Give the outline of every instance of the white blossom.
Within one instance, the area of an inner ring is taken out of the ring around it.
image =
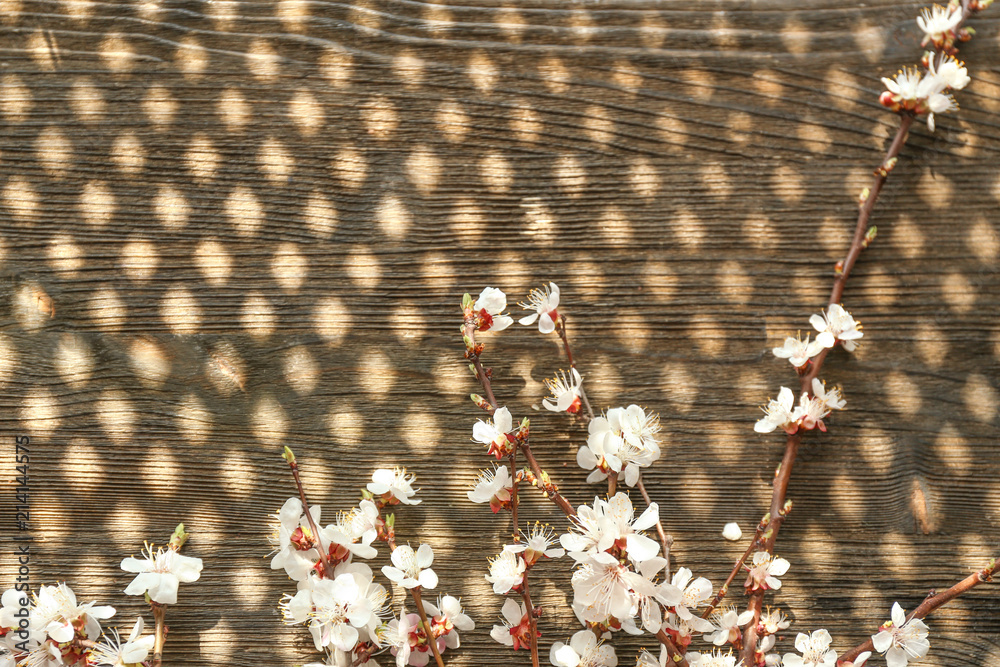
[[[554,332],[559,315],[557,311],[559,303],[559,289],[554,282],[550,282],[548,286],[541,289],[533,289],[529,294],[527,303],[520,303],[523,309],[536,311],[518,320],[520,324],[529,326],[538,321],[539,331],[544,334]]]
[[[482,470],[473,489],[467,492],[468,499],[475,503],[483,503],[488,502],[493,512],[497,512],[511,500],[512,482],[508,468],[504,466],[496,466],[491,470]]]
[[[704,640],[719,647],[736,640],[740,633],[739,628],[750,622],[753,618],[753,612],[749,610],[739,613],[734,605],[714,611],[711,617],[711,622],[714,627],[712,632],[703,635]]]
[[[523,553],[526,564],[533,565],[540,557],[551,558],[559,558],[565,554],[565,550],[561,548],[552,548],[552,544],[557,541],[554,531],[547,525],[536,522],[527,533],[522,531],[525,541],[520,541],[514,544],[504,545],[504,551],[509,551],[518,554]]]
[[[513,319],[502,312],[507,306],[506,295],[501,290],[491,287],[485,287],[473,305],[478,323],[478,330],[483,331],[491,330],[499,332],[507,328],[513,323]]]
[[[101,665],[109,667],[122,667],[144,661],[155,643],[155,635],[142,636],[144,625],[143,619],[139,616],[126,642],[122,643],[117,629],[111,629],[111,635],[105,635],[105,639],[94,647],[90,655],[94,665]]]
[[[550,663],[556,667],[616,667],[618,663],[613,647],[600,641],[598,637],[590,630],[582,630],[575,633],[571,639],[569,645],[559,642],[553,644],[550,651]]]
[[[593,507],[580,506],[573,521],[577,530],[560,536],[561,545],[577,560],[581,560],[584,552],[593,554],[611,549],[618,541],[624,541],[625,550],[632,561],[638,563],[656,556],[659,552],[659,543],[640,532],[655,525],[658,520],[658,504],[652,503],[638,518],[634,518],[634,508],[627,494],[620,492],[607,501],[595,497]]]
[[[738,657],[731,654],[731,652],[726,654],[716,651],[707,654],[701,653],[688,653],[685,657],[691,667],[737,667],[737,664],[742,665],[742,661],[738,662]]]
[[[760,616],[759,625],[760,631],[764,634],[769,635],[773,635],[782,630],[786,629],[790,626],[790,622],[781,611],[780,609],[768,607],[764,613]]]
[[[957,90],[963,89],[970,83],[971,79],[966,68],[963,63],[952,56],[946,56],[939,65],[934,58],[929,63],[929,75],[936,78],[942,90],[949,88]]]
[[[544,398],[541,403],[548,410],[556,412],[567,412],[574,414],[580,410],[581,402],[581,396],[582,378],[576,368],[571,368],[569,376],[562,370],[552,379],[546,379],[545,383],[552,395],[551,398]]]
[[[748,578],[754,590],[762,588],[766,590],[776,590],[781,588],[781,582],[777,577],[784,575],[788,570],[790,565],[788,561],[782,558],[776,557],[765,551],[756,551],[753,556]]]
[[[836,667],[837,652],[830,648],[832,638],[826,629],[815,630],[810,636],[804,633],[798,633],[795,642],[795,647],[802,655],[791,653],[784,654],[782,663],[784,667]]]
[[[590,555],[572,575],[571,582],[574,592],[574,601],[582,605],[581,612],[585,621],[602,623],[613,617],[620,621],[630,619],[638,613],[641,600],[650,598],[657,593],[655,584],[643,575],[622,564],[618,558],[606,552]]]
[[[493,585],[494,593],[501,595],[505,594],[513,588],[521,585],[526,568],[526,563],[521,556],[505,547],[498,555],[489,561],[489,573],[484,578]]]
[[[40,642],[44,642],[46,636],[57,644],[72,641],[79,631],[84,638],[94,640],[102,634],[99,621],[111,618],[115,613],[115,608],[108,606],[98,606],[93,603],[78,604],[76,596],[72,589],[64,583],[52,586],[42,585],[37,594],[33,596],[29,612],[32,635]],[[16,627],[18,623],[13,610],[9,611],[8,602],[19,602],[17,591],[12,597],[9,591],[4,594],[4,623],[10,622],[9,627]]]
[[[411,498],[417,493],[411,486],[417,480],[415,475],[408,474],[405,468],[398,467],[391,469],[377,469],[372,476],[372,482],[367,484],[367,490],[376,496],[392,499],[406,505],[416,505],[422,501]]]
[[[884,624],[879,632],[871,637],[876,651],[885,654],[888,667],[906,667],[910,659],[923,658],[928,653],[930,646],[927,636],[929,631],[928,626],[920,619],[914,618],[907,622],[904,611],[896,601],[891,610],[891,621]]]
[[[350,653],[360,638],[359,628],[368,629],[376,618],[376,610],[365,590],[371,583],[370,568],[363,564],[355,564],[350,570],[337,575],[331,579],[312,579],[312,586],[301,590],[293,597],[287,596],[280,607],[287,624],[307,622],[317,650],[322,650],[326,647],[333,647]]]
[[[303,511],[303,505],[298,498],[292,497],[287,499],[277,514],[272,516],[278,520],[270,540],[277,550],[270,564],[271,569],[284,569],[290,578],[296,581],[304,581],[320,558],[316,539],[312,532],[309,522]],[[308,510],[315,524],[319,525],[321,514],[321,506],[315,505]]]
[[[754,430],[759,433],[769,433],[780,428],[791,434],[797,431],[799,414],[794,408],[794,395],[788,387],[781,387],[777,399],[771,399],[762,409],[766,415],[755,423]]]
[[[787,359],[794,367],[799,368],[803,366],[813,357],[817,355],[824,349],[822,344],[818,340],[810,342],[810,336],[808,333],[804,341],[799,337],[787,337],[781,347],[775,347],[772,351],[775,356],[780,358]]]
[[[473,428],[473,439],[489,447],[489,453],[496,455],[498,459],[505,455],[511,444],[507,434],[513,430],[513,421],[510,411],[505,407],[501,407],[495,410],[492,421],[477,420]]]
[[[501,610],[503,625],[494,625],[490,634],[493,639],[501,644],[514,647],[515,650],[528,647],[530,643],[530,624],[524,603],[519,604],[510,598],[506,598]]]
[[[824,347],[832,348],[839,340],[846,351],[853,351],[856,347],[856,341],[863,337],[860,324],[839,304],[832,304],[821,314],[815,314],[810,317],[810,323],[819,334],[815,340]]]
[[[444,647],[451,649],[460,647],[460,639],[458,631],[468,632],[475,629],[475,622],[464,612],[459,599],[452,596],[448,595],[438,598],[437,606],[423,600],[426,613],[435,619],[435,623],[442,622],[448,633],[439,639],[444,641]]]
[[[731,541],[737,541],[741,539],[742,535],[742,531],[738,523],[734,522],[726,523],[722,532],[724,539]]]
[[[385,634],[385,638],[395,656],[397,667],[405,667],[408,665],[411,653],[411,649],[409,641],[410,637],[410,633],[413,628],[410,622],[410,615],[406,614],[405,605],[400,608],[400,615],[398,619],[393,619],[389,624]]]
[[[846,402],[843,398],[839,387],[833,387],[828,390],[825,384],[817,378],[813,378],[812,385],[813,395],[819,400],[825,404],[828,409],[833,410],[842,410],[846,406]]]
[[[674,574],[670,583],[661,585],[659,595],[664,597],[664,602],[673,606],[675,612],[679,619],[686,622],[695,630],[699,632],[711,632],[714,626],[709,622],[696,616],[692,611],[712,597],[713,586],[707,578],[701,577],[693,580],[693,573],[689,568],[681,567]]]
[[[638,481],[640,468],[647,467],[659,459],[661,453],[656,436],[659,430],[659,420],[655,414],[647,414],[643,408],[634,404],[624,408],[615,408],[608,410],[607,415],[594,418],[588,426],[588,447],[592,456],[582,451],[578,452],[578,463],[586,469],[601,465],[601,472],[595,471],[588,478],[589,483],[607,476],[604,466],[619,473],[624,473],[624,482],[633,487]]]
[[[649,652],[645,650],[641,651],[641,652],[637,659],[636,667],[666,667],[668,663],[669,654],[665,646],[661,645],[660,653],[658,658],[653,655]]]
[[[182,555],[172,548],[164,549],[160,547],[154,555],[151,545],[147,544],[140,559],[132,557],[125,558],[121,563],[121,570],[138,574],[125,590],[125,594],[140,596],[147,593],[152,601],[162,604],[176,604],[179,583],[190,583],[198,580],[204,564],[201,559]]]
[[[415,552],[409,545],[400,545],[395,548],[390,556],[393,566],[382,566],[382,573],[392,581],[408,589],[419,587],[426,589],[432,589],[437,586],[438,578],[435,572],[430,567],[433,562],[433,552],[431,546],[422,543]]]
[[[960,7],[951,5],[944,7],[935,4],[932,8],[924,8],[916,20],[918,27],[925,33],[920,46],[926,46],[929,42],[939,46],[944,42],[947,34],[952,32],[962,22],[962,12]]]

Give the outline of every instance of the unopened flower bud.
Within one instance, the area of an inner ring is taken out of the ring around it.
[[[283,458],[290,464],[295,464],[295,456],[291,449],[286,445],[283,450],[282,458]]]
[[[858,201],[859,205],[864,205],[868,201],[870,194],[870,190],[867,186],[859,193]]]
[[[840,260],[835,263],[834,273],[838,276],[843,274],[844,268],[844,264],[842,260]]]
[[[178,524],[170,538],[168,545],[169,548],[175,551],[179,551],[190,536],[190,533],[185,532],[184,523]]]
[[[471,394],[470,399],[480,408],[487,411],[491,410],[492,408],[488,402],[481,396],[477,394]]]
[[[792,500],[786,500],[782,508],[781,513],[783,515],[787,515],[791,510],[793,506]]]
[[[472,296],[468,293],[464,293],[462,300],[462,304],[463,310],[471,309],[474,303]]]
[[[472,352],[475,346],[472,338],[468,335],[463,335],[463,341],[466,347],[467,351]]]
[[[867,231],[862,241],[862,248],[866,248],[874,241],[877,236],[877,227],[873,225]]]
[[[395,521],[395,517],[394,513],[387,515],[386,522],[386,526],[393,529]]]

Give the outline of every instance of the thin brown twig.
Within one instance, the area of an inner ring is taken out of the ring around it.
[[[155,628],[153,652],[153,657],[150,663],[151,667],[161,667],[162,663],[162,655],[165,642],[167,628],[165,624],[165,605],[154,602],[150,602],[154,618]]]
[[[540,667],[539,657],[537,623],[535,612],[530,596],[527,572],[526,570],[522,583],[521,594],[529,621],[529,628],[530,636],[529,643],[533,667]]]
[[[983,583],[991,581],[993,575],[1000,571],[1000,560],[994,559],[987,567],[970,575],[943,592],[938,594],[929,596],[907,616],[907,622],[914,618],[922,619],[938,608],[951,600]],[[842,662],[851,663],[862,652],[874,650],[873,641],[870,639],[839,657],[838,665]]]
[[[438,649],[436,640],[433,636],[432,630],[424,609],[420,592],[420,586],[409,589],[413,598],[426,634],[428,642],[430,646],[438,667],[444,667],[443,660]]]
[[[765,521],[761,521],[756,528],[754,536],[750,543],[742,555],[736,562],[730,574],[708,607],[702,615],[702,619],[707,619],[727,594],[729,586],[735,578],[743,569],[746,560],[759,544],[760,539],[765,527]]]
[[[329,561],[321,540],[321,535],[318,527],[312,517],[298,468],[297,462],[294,458],[288,462],[298,490],[304,513],[307,518],[311,530],[316,541],[316,547],[319,554],[320,562],[322,563],[325,576],[329,578],[333,578],[334,571],[332,566]]]
[[[663,556],[666,562],[664,569],[666,579],[669,580],[671,571],[670,564],[670,559],[671,549],[673,545],[673,537],[666,534],[659,519],[656,520],[656,528],[663,550]],[[647,506],[651,505],[651,500],[649,495],[646,490],[641,473],[638,478],[637,485],[644,500]]]
[[[561,314],[556,323],[556,328],[562,341],[565,353],[571,369],[575,369],[575,363],[568,340],[568,336],[566,330],[566,316]],[[584,387],[580,385],[580,398],[588,414],[582,415],[588,421],[595,419],[595,414],[590,404]]]
[[[521,446],[521,450],[528,462],[529,466],[536,478],[539,487],[548,498],[549,498],[570,518],[576,516],[576,511],[573,507],[558,491],[556,486],[551,483],[546,484],[544,480],[548,478],[537,462],[528,443],[524,442]]]

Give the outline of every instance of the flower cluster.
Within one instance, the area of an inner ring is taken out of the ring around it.
[[[766,415],[755,423],[754,430],[759,433],[770,433],[780,428],[790,435],[802,430],[818,428],[822,431],[827,431],[823,420],[834,410],[843,410],[846,404],[838,387],[827,389],[824,383],[814,377],[812,381],[812,395],[805,393],[801,394],[798,406],[794,405],[794,395],[788,387],[781,387],[777,400],[772,398],[762,409]]]
[[[647,414],[644,408],[634,404],[624,408],[615,408],[608,410],[606,416],[597,416],[589,422],[587,446],[578,449],[577,462],[584,470],[592,470],[586,481],[591,483],[606,479],[611,472],[623,475],[626,484],[633,486],[637,483],[641,468],[649,467],[662,455],[656,437],[659,430],[659,419],[654,413]]]
[[[384,634],[391,653],[396,657],[396,664],[400,666],[407,665],[422,667],[430,662],[432,658],[430,643],[434,642],[441,655],[448,649],[457,649],[460,645],[459,629],[464,632],[473,630],[476,624],[465,614],[459,600],[451,596],[443,596],[436,605],[424,600],[422,602],[431,630],[430,638],[421,623],[419,615],[401,610],[400,617],[392,619],[386,627]]]

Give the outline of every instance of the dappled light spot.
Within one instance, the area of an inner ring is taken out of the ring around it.
[[[294,31],[302,31],[307,27],[310,17],[309,4],[309,0],[279,0],[276,10],[277,15],[286,29]]]
[[[96,402],[94,408],[99,422],[104,433],[111,442],[118,444],[125,444],[131,441],[137,424],[137,416],[132,406],[123,391],[117,390],[104,390]]]
[[[720,263],[716,271],[717,288],[719,293],[732,303],[737,304],[744,303],[748,295],[753,293],[753,282],[740,262],[731,260]]]
[[[32,221],[39,213],[39,198],[33,186],[22,177],[14,176],[8,182],[3,191],[3,203],[13,217],[23,224]]]
[[[967,412],[977,420],[983,423],[991,423],[997,415],[998,397],[997,391],[983,374],[973,373],[967,377],[962,390],[962,398]]]
[[[941,289],[942,296],[952,309],[961,313],[969,312],[975,305],[978,290],[970,282],[964,273],[953,272],[945,275],[942,280]]]
[[[408,86],[417,87],[423,84],[425,74],[426,64],[424,60],[414,55],[409,50],[405,50],[393,59],[392,66],[393,72],[397,80]]]
[[[88,440],[81,438],[73,438],[62,451],[62,465],[61,472],[63,478],[73,493],[88,497],[98,492],[100,481],[106,477],[106,472],[100,462],[100,455],[96,449]]]
[[[226,31],[230,30],[234,27],[236,20],[240,15],[241,2],[234,0],[220,0],[206,4],[204,10],[209,15],[216,30],[222,31]]]
[[[706,100],[710,98],[717,89],[715,77],[709,70],[693,67],[680,70],[680,77],[685,80],[686,84],[684,90],[686,94],[697,100]]]
[[[202,275],[209,284],[219,286],[226,283],[232,271],[232,258],[221,243],[213,239],[208,239],[200,242],[195,251],[195,261]]]
[[[221,92],[217,105],[218,109],[223,121],[230,130],[240,130],[244,128],[250,120],[251,112],[250,106],[244,96],[239,90],[232,88],[227,88]]]
[[[420,267],[420,272],[424,285],[438,295],[446,295],[451,290],[456,278],[455,270],[447,256],[433,252],[423,255]]]
[[[244,330],[255,338],[267,338],[275,332],[277,318],[273,307],[266,297],[258,292],[251,292],[244,301],[241,311],[241,324]]]
[[[59,407],[60,403],[51,391],[42,387],[32,386],[26,389],[19,414],[22,427],[29,432],[31,436],[37,436],[43,438],[49,438],[59,426],[61,420]]]
[[[436,154],[427,149],[427,147],[418,145],[410,155],[407,161],[407,172],[409,179],[422,194],[430,194],[436,187],[441,171],[441,164]]]
[[[51,42],[49,38],[50,33],[46,34],[41,30],[36,30],[26,39],[26,49],[32,56],[35,63],[42,69],[51,71],[56,69],[59,58],[58,47],[53,34]]]
[[[185,196],[176,188],[170,185],[160,186],[153,203],[154,208],[158,218],[165,227],[175,230],[185,226],[190,214],[190,207]]]
[[[280,75],[282,58],[278,55],[271,43],[263,39],[253,39],[246,54],[247,67],[254,76],[263,81],[272,81]]]
[[[14,316],[18,323],[24,330],[33,331],[40,329],[55,316],[55,303],[45,289],[38,282],[30,281],[19,286],[13,296],[12,307]]]
[[[100,56],[106,67],[113,72],[119,74],[128,73],[136,63],[137,57],[133,47],[122,35],[111,33],[100,44],[99,50]]]
[[[612,140],[614,128],[613,120],[609,117],[608,112],[605,107],[598,105],[591,105],[586,111],[582,120],[582,124],[591,140],[596,143],[603,144],[607,144]]]
[[[565,93],[568,89],[568,83],[571,78],[570,72],[561,59],[553,56],[549,56],[541,60],[539,64],[539,73],[550,92],[556,94]]]
[[[271,137],[266,140],[258,153],[257,160],[266,176],[274,185],[279,186],[287,183],[295,168],[294,158],[284,144],[277,139]]]
[[[302,218],[310,231],[317,236],[324,238],[330,238],[336,229],[338,218],[337,210],[327,197],[315,190],[310,196],[302,213]]]
[[[921,200],[930,208],[936,210],[944,210],[950,207],[953,200],[955,187],[953,181],[939,171],[926,168],[922,174],[916,188],[917,193]]]
[[[705,229],[698,217],[685,208],[680,208],[675,214],[673,223],[675,230],[675,237],[680,244],[693,248],[699,248],[705,235]]]
[[[842,257],[850,246],[852,233],[850,222],[841,218],[826,215],[819,223],[819,228],[817,236],[819,242],[826,251],[838,257]]]
[[[614,328],[621,346],[630,353],[635,354],[642,352],[647,346],[648,340],[652,333],[640,311],[634,308],[620,308],[615,318],[616,326]]]
[[[573,196],[580,196],[586,187],[587,183],[587,176],[586,171],[577,159],[570,155],[559,157],[554,166],[554,172],[556,180],[565,192]]]
[[[199,132],[189,139],[189,146],[184,158],[188,169],[195,178],[201,180],[208,180],[214,178],[222,158],[216,149],[210,137],[205,132]]]
[[[730,140],[739,143],[744,143],[748,141],[755,130],[755,123],[754,119],[749,113],[738,110],[731,110],[728,115],[727,122],[728,130],[727,135]]]
[[[650,202],[654,201],[662,186],[660,176],[655,167],[647,160],[643,158],[639,158],[632,163],[629,169],[629,183],[636,194]]]
[[[778,76],[774,71],[765,69],[754,71],[752,79],[754,88],[759,95],[763,97],[765,102],[770,106],[783,102],[784,86],[777,80]]]
[[[412,217],[404,203],[397,197],[393,195],[385,195],[375,210],[375,217],[383,233],[391,238],[398,239],[403,239],[412,222]]]
[[[815,32],[792,15],[785,20],[785,24],[779,34],[782,43],[789,54],[798,55],[802,55],[808,53],[811,48],[811,37]]]
[[[231,343],[224,341],[212,346],[205,361],[205,374],[220,393],[224,395],[231,395],[238,391],[246,391],[246,364],[238,351]]]
[[[222,486],[226,493],[245,501],[251,498],[255,490],[259,488],[258,469],[253,463],[245,452],[231,449],[223,454],[220,467]],[[246,582],[251,582],[259,578],[252,575],[247,576]]]
[[[127,312],[124,302],[113,287],[107,286],[97,288],[90,298],[89,309],[90,318],[96,328],[103,329],[116,332],[120,330],[127,320]]]
[[[438,356],[434,364],[431,376],[434,380],[438,392],[445,396],[453,398],[469,394],[468,386],[473,379],[467,365],[460,360],[448,355],[443,354]]]
[[[887,233],[891,242],[902,255],[909,259],[916,259],[924,255],[925,235],[923,229],[909,215],[902,215],[888,227]],[[844,239],[848,237],[848,232],[844,231]],[[882,232],[880,228],[879,240],[881,241]]]
[[[447,5],[432,3],[424,3],[423,8],[422,17],[427,30],[433,36],[439,38],[443,38],[448,36],[452,27],[453,21],[452,15]]]
[[[275,280],[285,292],[295,292],[300,289],[308,275],[308,260],[300,251],[297,244],[287,242],[280,245],[272,258],[271,269]]]
[[[174,56],[173,61],[184,75],[190,77],[196,77],[202,75],[208,67],[210,60],[209,53],[194,36],[188,36],[178,40],[178,47]]]
[[[668,115],[662,115],[657,117],[656,124],[661,134],[662,138],[667,144],[666,149],[673,151],[679,151],[683,149],[687,132],[687,124],[680,118]]]
[[[128,347],[129,362],[135,375],[144,386],[151,387],[157,387],[163,384],[169,376],[171,371],[171,362],[162,346],[154,340],[149,338],[136,338]]]
[[[407,302],[401,302],[394,305],[390,326],[393,332],[401,342],[418,343],[424,332],[424,319],[419,310],[414,304]]]
[[[201,446],[208,442],[213,429],[214,415],[206,408],[202,399],[193,393],[188,393],[181,400],[176,413],[176,422],[178,430],[186,441],[192,445]]]
[[[507,159],[502,154],[490,152],[483,156],[480,163],[480,169],[484,181],[490,188],[496,192],[504,192],[508,190],[513,183],[514,175],[514,170]]]
[[[949,353],[949,344],[947,335],[935,324],[925,321],[919,323],[914,330],[913,337],[915,346],[923,362],[929,366],[937,368],[943,366]]]
[[[81,77],[74,82],[70,93],[71,103],[76,115],[84,122],[96,122],[102,119],[106,112],[106,104],[101,90],[93,83],[89,77]]]
[[[976,464],[976,451],[953,423],[946,420],[943,425],[938,428],[933,447],[933,451],[936,461],[942,463],[950,470],[957,473],[968,470],[969,466]]]
[[[30,90],[19,76],[12,74],[8,74],[0,78],[0,111],[7,122],[24,122],[29,116],[33,101]]]
[[[149,119],[151,123],[160,130],[171,123],[178,108],[178,103],[168,89],[162,86],[154,85],[149,90],[142,102],[143,111]]]
[[[321,104],[311,92],[301,89],[289,102],[289,115],[297,127],[300,133],[307,136],[312,136],[323,127],[325,120],[323,108]]]
[[[777,231],[769,217],[762,213],[753,213],[743,222],[742,229],[745,237],[752,242],[755,247],[760,248],[766,247],[772,243],[777,239]]]
[[[353,55],[347,52],[335,49],[328,49],[320,58],[318,63],[321,76],[329,83],[338,88],[346,86],[350,81],[353,70],[354,62]]]
[[[392,361],[387,355],[376,348],[368,348],[359,359],[359,382],[364,391],[374,400],[384,400],[391,395],[395,381],[395,369]]]
[[[368,134],[381,139],[389,137],[396,129],[399,122],[397,109],[394,103],[388,98],[384,96],[375,96],[362,107],[362,113]]]
[[[147,239],[133,239],[122,247],[122,254],[119,262],[125,275],[134,280],[148,280],[153,277],[160,262],[160,257],[153,242]]]
[[[96,3],[89,0],[60,0],[60,4],[67,15],[79,22],[83,22],[91,17],[93,7]]]
[[[316,360],[306,347],[299,345],[291,348],[285,352],[283,359],[283,369],[286,382],[298,395],[309,395],[315,390],[321,377],[322,373]]]
[[[643,77],[629,61],[619,60],[614,63],[614,70],[612,74],[612,79],[615,84],[629,93],[635,93],[642,87],[643,81]]]
[[[590,363],[586,379],[588,383],[588,394],[592,395],[595,411],[601,411],[600,405],[606,405],[610,402],[617,400],[624,390],[622,377],[619,370],[620,366],[618,360],[605,354],[600,354],[595,356],[591,365]]]
[[[515,134],[518,140],[523,143],[533,143],[538,141],[540,133],[542,132],[543,126],[538,114],[526,100],[520,100],[517,107],[511,110],[509,118],[511,129]]]
[[[878,26],[873,26],[867,19],[859,18],[852,27],[851,32],[856,46],[869,63],[876,63],[882,60],[882,55],[886,46],[886,36],[884,30]]]
[[[454,142],[460,141],[466,136],[471,120],[461,105],[454,101],[445,101],[437,110],[435,114],[435,121],[440,132],[444,135],[447,140]]]
[[[430,412],[410,409],[404,417],[405,428],[401,429],[404,442],[409,448],[411,452],[424,455],[431,455],[438,449],[440,437],[442,430],[435,415]]]
[[[363,415],[357,412],[349,411],[334,411],[328,415],[326,421],[327,429],[334,442],[341,446],[352,447],[359,445],[363,442],[365,435],[365,420]]]
[[[617,205],[611,204],[602,209],[598,223],[599,232],[610,246],[624,246],[631,245],[635,240],[626,215]]]
[[[344,146],[339,152],[333,163],[333,168],[336,176],[343,186],[356,190],[362,186],[365,182],[368,168],[367,161],[362,153],[352,146]]]
[[[523,287],[510,292],[508,307],[516,312],[520,308],[514,304],[517,300],[525,298],[528,288],[524,287],[530,282],[533,270],[523,253],[508,247],[496,256],[497,266],[502,268],[503,284],[511,286],[507,289],[513,289],[513,286],[519,285]],[[495,332],[483,332],[492,336]]]
[[[520,206],[524,213],[524,223],[521,229],[522,234],[533,241],[545,245],[551,245],[557,240],[557,225],[554,215],[547,202],[540,197],[533,196],[521,199]]]
[[[898,279],[890,273],[878,274],[873,273],[865,275],[862,279],[862,288],[869,293],[874,304],[885,308],[889,308],[897,302],[899,297],[900,288]]]
[[[94,365],[93,353],[85,338],[79,334],[63,333],[60,338],[53,355],[53,366],[59,374],[63,382],[76,389],[82,388],[90,380]]]
[[[711,193],[727,197],[732,194],[732,182],[723,165],[716,163],[712,163],[704,166],[701,170],[701,180]]]
[[[887,372],[884,378],[884,399],[892,409],[901,414],[908,416],[913,416],[919,413],[922,406],[919,386],[914,383],[911,378],[901,371],[892,370]]]
[[[13,379],[14,373],[18,366],[18,354],[17,347],[11,337],[6,334],[0,333],[0,386],[7,384]]]
[[[63,176],[71,165],[74,152],[72,144],[69,139],[58,127],[48,127],[41,132],[35,142],[35,150],[38,161],[50,176]]]
[[[605,273],[606,263],[594,261],[591,255],[580,255],[575,259],[569,281],[574,293],[591,300],[598,299],[606,293],[607,283]]]
[[[690,322],[688,326],[688,335],[702,355],[708,357],[717,357],[724,351],[726,340],[725,330],[719,324],[716,318],[710,315],[705,315],[695,320]]]
[[[345,271],[357,287],[372,289],[378,286],[381,278],[381,267],[377,258],[368,247],[359,245],[353,248],[345,259]]]
[[[843,111],[851,110],[856,107],[858,98],[866,94],[860,89],[860,85],[856,77],[843,69],[843,65],[837,64],[831,66],[824,74],[823,80],[826,86],[827,97],[834,106]]]
[[[859,482],[857,474],[844,471],[840,471],[833,474],[830,478],[830,488],[840,489],[840,493],[831,494],[833,501],[833,508],[840,516],[848,519],[855,524],[865,519],[868,509],[868,504],[866,500],[867,494]],[[825,537],[825,534],[819,536]]]
[[[966,234],[966,243],[971,253],[983,262],[991,262],[996,260],[1000,254],[1000,238],[995,227],[984,217],[979,217],[969,225]]]
[[[498,74],[497,68],[490,57],[481,51],[474,51],[470,57],[466,69],[468,77],[479,91],[486,93],[490,92],[497,84]]]
[[[20,20],[20,15],[23,10],[23,4],[22,0],[0,0],[0,22],[7,24],[13,24]]]
[[[146,151],[143,145],[136,135],[130,131],[126,131],[116,139],[110,153],[112,159],[125,174],[134,175],[144,167],[146,156]]]
[[[155,452],[149,454],[148,464],[138,466],[143,492],[161,500],[173,498],[176,493],[178,480],[183,479],[183,470],[177,454],[169,447],[156,447]],[[131,551],[136,548],[132,543],[126,547]],[[140,539],[149,539],[145,535]],[[191,530],[190,525],[187,530]]]
[[[226,213],[233,227],[240,236],[247,237],[256,235],[265,221],[265,212],[262,204],[252,190],[243,185],[235,187],[226,200],[225,207]]]
[[[375,6],[373,0],[356,0],[349,4],[348,21],[353,24],[369,31],[378,31],[381,27],[381,16],[382,12]]]
[[[332,296],[328,296],[319,301],[313,314],[313,322],[318,335],[330,343],[340,343],[351,330],[352,322],[351,313],[339,298]]]
[[[824,153],[830,146],[832,142],[829,132],[825,127],[816,122],[804,122],[797,124],[796,129],[797,136],[805,147],[812,152],[817,153]]]
[[[49,264],[55,271],[74,274],[84,266],[84,251],[75,242],[72,236],[68,234],[57,234],[49,243],[47,252]]]
[[[678,283],[676,275],[671,270],[666,262],[647,261],[640,274],[647,298],[665,302],[673,298],[676,292]]]
[[[174,335],[189,335],[197,333],[201,323],[201,309],[198,301],[192,293],[190,289],[184,286],[175,285],[169,288],[162,298],[160,312],[163,320]]]

